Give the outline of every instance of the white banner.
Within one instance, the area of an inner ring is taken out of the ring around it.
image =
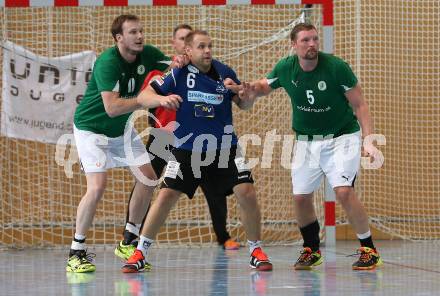
[[[96,58],[94,51],[86,51],[61,57],[50,58],[37,55],[7,40],[3,44],[3,78],[1,124],[1,134],[5,136],[48,143],[56,143],[59,137],[64,134],[73,132],[73,117],[76,107],[83,96],[88,82],[91,77],[91,69]]]

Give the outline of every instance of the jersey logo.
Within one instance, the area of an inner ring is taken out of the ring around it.
[[[222,94],[226,94],[228,91],[223,84],[218,84],[216,88],[216,92]]]
[[[298,85],[299,81],[297,80],[296,82],[292,80],[293,81],[291,81],[294,86],[297,87],[298,87]]]
[[[139,65],[137,68],[137,72],[140,76],[141,75],[145,73],[145,66],[143,65]]]
[[[318,89],[321,91],[323,91],[327,89],[327,87],[325,81],[319,81],[318,84]]]
[[[199,70],[195,67],[192,65],[188,65],[187,67],[189,72],[194,73],[199,73]]]
[[[206,93],[197,91],[188,91],[187,96],[188,101],[191,102],[201,102],[214,105],[218,105],[222,103],[224,98],[223,99],[223,95],[217,94]]]
[[[214,106],[206,104],[195,104],[194,107],[195,113],[195,117],[201,117],[210,118],[214,118],[215,116]]]
[[[341,85],[343,88],[345,92],[351,89],[351,88],[345,85]]]

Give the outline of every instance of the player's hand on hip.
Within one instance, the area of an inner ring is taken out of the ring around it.
[[[163,107],[169,109],[177,110],[179,108],[180,104],[183,100],[182,99],[179,95],[173,94],[163,97],[160,103],[161,107]]]

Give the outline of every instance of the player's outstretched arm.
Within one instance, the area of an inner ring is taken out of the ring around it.
[[[250,87],[249,90],[253,90],[252,91],[256,97],[256,98],[270,94],[272,90],[272,88],[270,87],[266,78],[265,78],[258,80],[248,83]],[[227,77],[224,81],[224,82],[225,87],[230,90],[237,94],[243,89],[244,83],[239,85],[235,83],[232,79],[228,78]]]
[[[257,80],[251,83],[245,82],[239,85],[234,82],[235,81],[229,80],[224,82],[226,88],[227,88],[238,94],[234,100],[238,106],[242,109],[248,109],[252,107],[258,97],[264,96],[269,94],[272,90],[268,83],[266,78],[262,78],[264,79]]]
[[[245,110],[251,109],[256,100],[256,94],[255,89],[251,84],[247,82],[243,82],[240,86],[240,90],[239,88],[238,93],[233,99],[234,101],[240,109]]]
[[[145,108],[151,108],[162,107],[175,110],[179,108],[180,104],[183,100],[180,96],[173,94],[165,96],[160,95],[155,91],[151,85],[150,85],[142,91],[136,98],[138,104]]]
[[[137,101],[136,99],[124,99],[120,98],[119,92],[107,91],[103,91],[101,94],[103,101],[105,110],[109,117],[113,118],[120,115],[132,112],[142,107]]]
[[[272,89],[268,83],[267,79],[266,78],[262,78],[262,79],[257,80],[250,83],[250,86],[254,89],[256,97],[259,98],[257,97],[265,96],[271,93]]]

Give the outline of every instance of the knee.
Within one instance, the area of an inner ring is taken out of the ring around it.
[[[313,204],[313,194],[295,194],[293,197],[294,201],[296,205],[297,206],[301,208],[301,207],[305,207],[310,205]]]
[[[255,204],[257,203],[256,194],[254,187],[250,184],[244,184],[242,185],[237,185],[238,189],[236,193],[238,199],[241,204]]]
[[[178,191],[172,189],[166,188],[162,188],[159,192],[158,196],[155,202],[160,206],[158,207],[167,206],[165,205],[171,206],[175,204],[179,198],[181,193]]]
[[[152,181],[156,181],[158,178],[158,177],[154,171],[151,165],[149,164],[145,165],[144,165],[139,168],[142,173],[143,176]]]
[[[105,184],[99,184],[101,185],[96,185],[88,186],[86,195],[89,201],[95,202],[95,203],[99,202],[99,201],[104,193],[105,189]]]
[[[354,192],[354,188],[352,187],[340,187],[335,189],[336,199],[337,199],[339,203],[344,204],[350,203],[350,201],[354,198],[355,198]]]

